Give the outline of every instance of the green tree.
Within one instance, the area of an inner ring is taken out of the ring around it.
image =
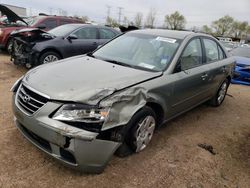
[[[234,19],[228,15],[225,16],[217,20],[212,23],[212,27],[215,29],[215,33],[218,35],[223,36],[228,36],[230,33],[232,28],[233,22],[234,24]]]
[[[166,15],[165,18],[165,24],[168,29],[176,30],[180,30],[185,28],[186,20],[184,16],[182,15],[177,11],[175,12],[174,13],[170,15]]]
[[[208,34],[212,34],[212,28],[208,27],[210,26],[204,25],[203,25],[201,29],[201,31]]]
[[[140,28],[142,26],[143,14],[139,12],[138,12],[135,17],[134,22],[136,27]]]
[[[231,31],[232,35],[236,38],[244,38],[247,33],[248,22],[244,21],[242,22],[238,21],[234,21],[232,25]]]

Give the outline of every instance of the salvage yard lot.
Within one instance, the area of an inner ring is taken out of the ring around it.
[[[0,187],[38,187],[132,187],[235,187],[244,188],[249,187],[250,183],[250,87],[246,86],[231,85],[224,103],[218,108],[213,108],[204,104],[181,116],[168,123],[157,131],[150,146],[144,151],[126,158],[119,158],[114,156],[103,173],[99,175],[87,175],[70,169],[63,166],[33,146],[18,132],[13,123],[13,117],[11,109],[11,95],[10,88],[15,81],[28,70],[24,68],[15,66],[9,62],[9,56],[2,53],[0,57],[0,149]],[[204,144],[213,146],[215,155],[197,145]]]

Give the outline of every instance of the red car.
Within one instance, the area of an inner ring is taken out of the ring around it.
[[[37,28],[42,29],[47,31],[60,25],[72,23],[85,23],[79,19],[60,16],[49,16],[45,15],[32,17],[25,19],[22,18],[17,15],[12,11],[4,5],[0,5],[0,12],[7,17],[8,22],[0,22],[0,49],[7,49],[7,50],[11,48],[11,42],[9,38],[10,35],[12,31],[21,29],[29,27],[30,28]]]

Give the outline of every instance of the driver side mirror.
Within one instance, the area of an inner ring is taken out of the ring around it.
[[[66,38],[69,40],[74,40],[79,38],[75,35],[75,34],[71,34]]]

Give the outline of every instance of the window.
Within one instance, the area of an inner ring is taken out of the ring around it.
[[[51,29],[57,27],[57,20],[53,19],[48,19],[44,20],[41,24],[45,24],[45,25],[47,29]]]
[[[60,20],[60,25],[68,24],[73,23],[69,20]]]
[[[224,53],[219,45],[218,46],[219,54],[219,58],[220,60],[225,58],[225,57]]]
[[[212,40],[208,39],[203,39],[204,41],[206,56],[206,61],[207,63],[212,62],[218,60],[219,60],[218,46],[216,42]]]
[[[107,29],[100,28],[99,30],[100,34],[100,39],[112,39],[116,34],[113,32]]]
[[[181,66],[183,70],[185,70],[196,67],[202,64],[202,51],[200,39],[194,39],[188,44],[183,53],[181,57]]]
[[[97,35],[96,28],[84,28],[80,29],[72,34],[76,35],[78,38],[79,39],[97,39]]]

